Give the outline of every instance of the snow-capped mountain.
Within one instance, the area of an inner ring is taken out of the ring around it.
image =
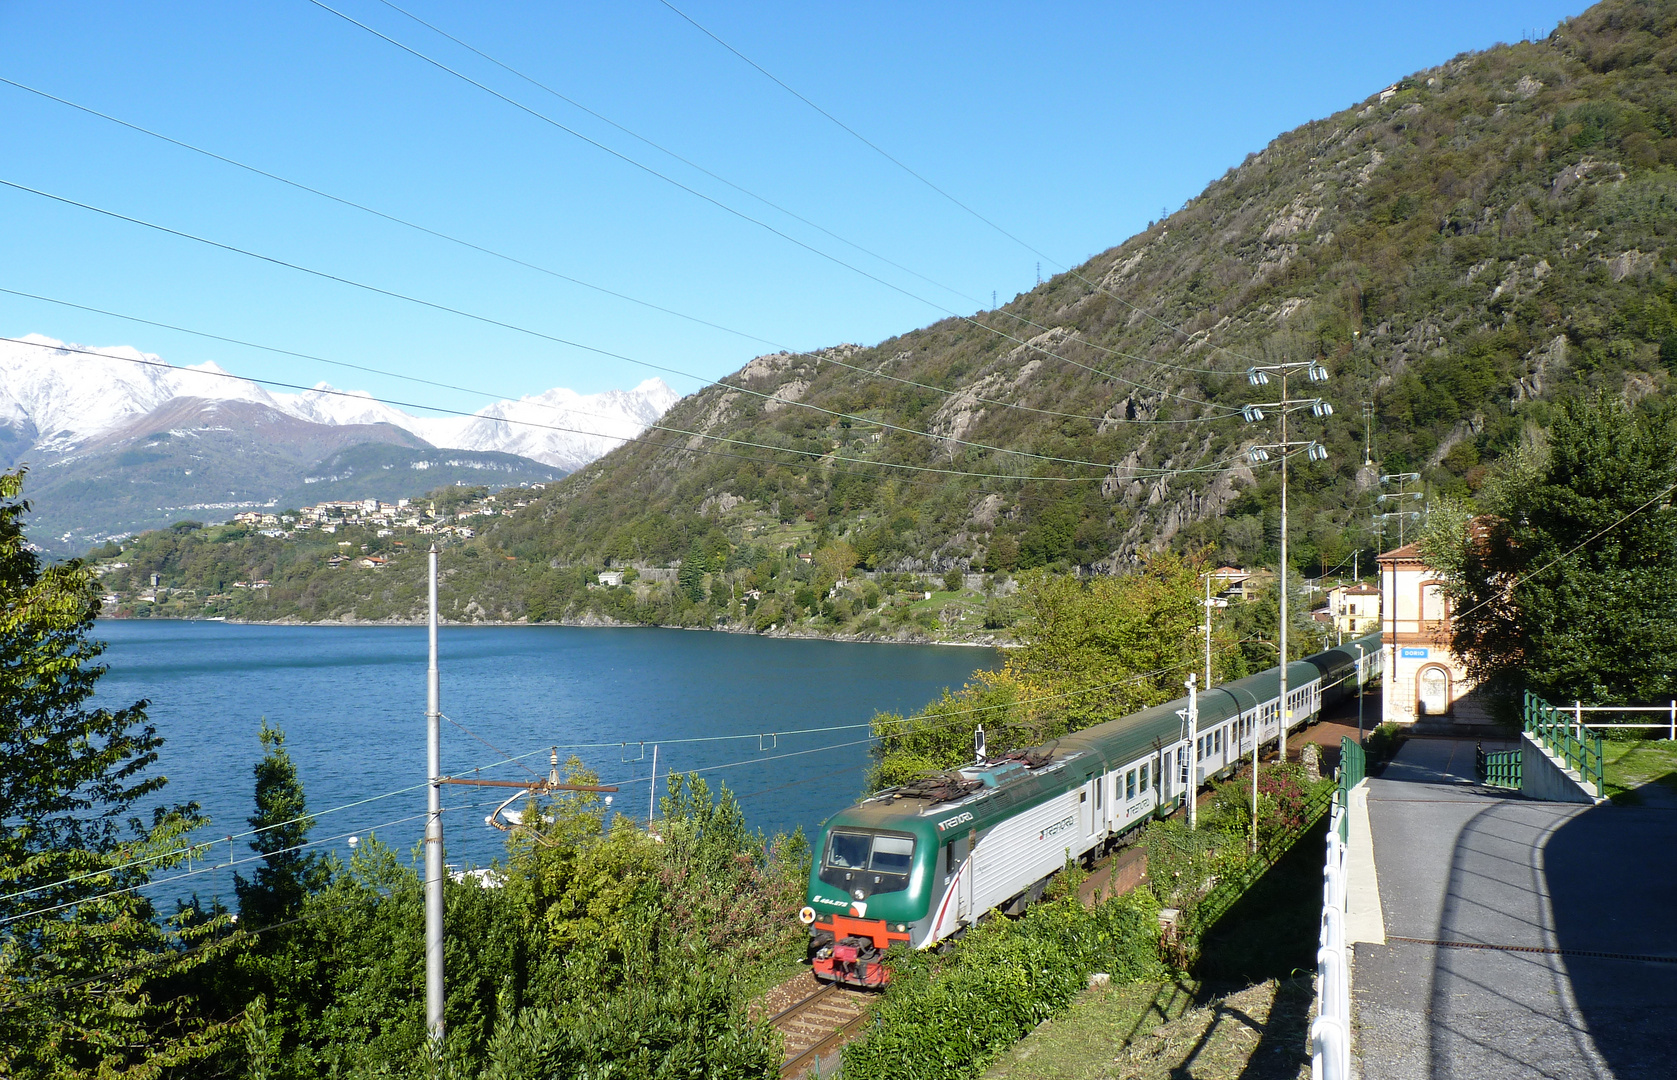
[[[679,396],[657,377],[630,390],[583,395],[561,387],[515,401],[500,401],[469,417],[418,417],[357,392],[340,391],[323,382],[305,393],[273,393],[248,380],[233,377],[212,363],[179,367],[130,347],[84,347],[33,334],[0,342],[0,429],[0,444],[10,444],[3,456],[17,461],[25,452],[49,456],[69,455],[92,441],[122,429],[180,399],[250,403],[311,423],[332,426],[389,424],[440,448],[512,453],[569,471],[594,460],[656,421]]]

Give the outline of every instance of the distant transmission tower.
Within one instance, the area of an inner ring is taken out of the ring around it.
[[[992,292],[992,309],[994,309],[998,306],[997,303],[997,294],[994,289]]]
[[[1036,264],[1036,284],[1040,286],[1042,282],[1040,260]]]

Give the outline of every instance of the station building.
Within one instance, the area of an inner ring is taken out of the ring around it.
[[[1406,725],[1427,717],[1455,716],[1458,703],[1474,689],[1462,662],[1450,651],[1450,607],[1441,576],[1426,565],[1415,543],[1379,555],[1381,605],[1380,614],[1385,680],[1382,720]]]

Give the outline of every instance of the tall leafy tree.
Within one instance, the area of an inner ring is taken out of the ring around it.
[[[1557,407],[1546,444],[1520,453],[1486,489],[1480,506],[1440,514],[1422,542],[1424,555],[1445,573],[1454,610],[1451,644],[1473,677],[1509,691],[1527,687],[1553,700],[1617,703],[1667,698],[1677,692],[1677,489],[1677,429],[1669,418],[1648,409],[1631,410],[1616,400],[1594,397],[1563,402]]]
[[[188,831],[200,821],[194,805],[156,810],[148,828],[132,811],[163,788],[165,778],[151,773],[161,741],[146,720],[144,700],[116,710],[88,706],[104,667],[96,663],[104,647],[89,636],[100,604],[95,578],[77,562],[45,566],[24,539],[23,470],[0,473],[0,1075],[144,1076],[206,1056],[225,1032],[200,1020],[192,997],[178,987],[178,976],[214,953],[202,941],[220,927],[189,910],[163,921],[138,891],[151,874],[186,860]]]

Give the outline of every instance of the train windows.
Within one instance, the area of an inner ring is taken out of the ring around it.
[[[909,871],[914,845],[914,840],[908,837],[881,835],[874,837],[870,869],[886,873],[906,875]]]
[[[915,841],[909,836],[834,829],[830,836],[820,880],[844,889],[859,898],[876,893],[898,891],[907,887]]]
[[[871,838],[870,834],[835,831],[831,834],[827,864],[832,867],[846,869],[863,869],[867,867],[871,846]]]
[[[1105,777],[1102,776],[1096,779],[1095,786],[1095,808],[1098,810],[1102,808],[1102,799]]]
[[[1126,799],[1132,800],[1136,797],[1137,789],[1137,771],[1131,768],[1126,775]]]
[[[1149,767],[1146,763],[1140,767],[1139,787],[1145,795],[1149,787]]]

